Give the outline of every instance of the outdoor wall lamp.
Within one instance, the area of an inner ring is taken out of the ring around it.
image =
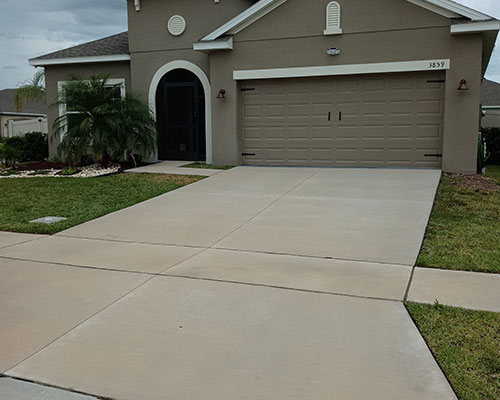
[[[460,82],[460,84],[458,88],[457,89],[457,90],[462,91],[470,90],[469,89],[467,85],[467,81],[464,79],[463,78]]]
[[[226,93],[225,89],[220,89],[216,98],[219,99],[225,99],[225,95]]]

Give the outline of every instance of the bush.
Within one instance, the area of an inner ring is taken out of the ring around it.
[[[23,136],[24,142],[24,156],[27,161],[41,161],[47,159],[49,155],[48,140],[47,134],[39,132],[31,132]]]
[[[20,151],[17,149],[8,145],[4,142],[5,143],[0,143],[0,164],[1,164],[6,167],[15,167],[17,161],[19,161],[20,157]]]
[[[500,128],[483,128],[483,136],[485,140],[486,144],[487,152],[487,156],[486,163],[492,165],[490,164],[500,165]]]
[[[3,158],[12,160],[20,162],[41,161],[48,158],[48,140],[46,134],[39,132],[31,132],[23,136],[7,138],[4,139],[4,154],[7,154],[9,157],[4,156]]]

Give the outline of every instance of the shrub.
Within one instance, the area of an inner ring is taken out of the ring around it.
[[[40,132],[31,132],[23,136],[24,142],[23,155],[26,161],[41,161],[47,159],[49,154],[48,145],[48,139],[47,134]]]
[[[4,158],[21,162],[40,161],[45,160],[48,156],[48,140],[46,134],[39,132],[32,132],[23,136],[4,138],[4,154],[8,154],[8,157],[4,156]]]
[[[500,128],[483,128],[483,136],[485,140],[486,144],[487,151],[487,155],[486,164],[493,164],[500,165]]]
[[[0,160],[2,164],[6,167],[15,167],[17,162],[20,160],[21,156],[20,151],[17,149],[8,145],[8,144],[4,142],[5,143],[0,143]]]

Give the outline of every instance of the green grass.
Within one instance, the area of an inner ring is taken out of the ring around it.
[[[190,168],[209,169],[213,169],[228,170],[234,168],[234,166],[218,166],[204,163],[194,162],[196,163],[185,164],[187,165],[182,165],[181,168]]]
[[[202,179],[202,177],[153,174],[127,174],[90,178],[18,178],[0,179],[0,190],[2,201],[0,208],[0,230],[16,232],[52,234],[71,227],[132,205]],[[69,218],[65,221],[49,225],[28,223],[28,221],[47,216],[57,216]]]
[[[477,178],[471,178],[456,176],[443,176],[418,262],[418,266],[448,269],[495,273],[500,273],[500,186],[495,188],[495,181],[500,184],[500,166],[490,166],[487,170],[487,176],[491,179],[482,178],[481,182],[485,183],[490,186],[489,191],[467,183],[473,179],[477,182]]]
[[[500,313],[467,310],[439,305],[427,305],[408,303],[407,308],[427,343],[458,396],[460,400],[500,400]]]

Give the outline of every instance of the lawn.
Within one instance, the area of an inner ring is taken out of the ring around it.
[[[408,303],[407,308],[427,343],[458,396],[460,400],[495,400],[500,399],[500,313],[467,310],[439,305],[424,305],[413,303]]]
[[[208,169],[213,169],[228,170],[234,168],[234,166],[220,166],[214,165],[198,162],[193,162],[195,163],[191,163],[184,165],[182,165],[181,168],[189,168]]]
[[[22,178],[0,179],[0,191],[2,198],[2,204],[0,208],[0,230],[18,232],[52,234],[104,215],[127,207],[202,179],[203,177],[153,174],[121,174],[106,177],[88,178]],[[50,225],[28,223],[28,221],[47,216],[57,216],[69,218],[67,220]]]
[[[487,176],[472,176],[444,175],[440,185],[422,249],[418,261],[418,266],[481,272],[500,273],[500,166],[488,166],[487,171]]]

